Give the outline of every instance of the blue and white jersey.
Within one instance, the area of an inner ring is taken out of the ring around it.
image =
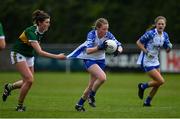
[[[97,30],[92,30],[88,33],[87,38],[87,40],[82,44],[78,47],[71,53],[66,57],[69,59],[74,58],[85,59],[96,60],[100,60],[105,59],[105,52],[104,50],[100,50],[96,52],[89,54],[86,53],[86,48],[89,48],[94,47],[98,45],[101,45],[104,41],[109,39],[114,40],[115,40],[118,46],[119,46],[122,44],[118,41],[117,41],[113,34],[109,32],[107,32],[103,38],[99,39],[97,34]]]
[[[166,32],[163,32],[162,35],[159,35],[157,31],[157,29],[154,29],[147,31],[145,34],[140,37],[140,42],[145,45],[144,46],[148,52],[150,52],[153,56],[153,58],[146,57],[148,56],[142,51],[141,52],[138,58],[137,64],[141,64],[141,66],[149,67],[150,66],[156,66],[160,64],[159,61],[159,52],[161,47],[164,47],[165,49],[169,46],[166,46],[170,43],[168,35]]]

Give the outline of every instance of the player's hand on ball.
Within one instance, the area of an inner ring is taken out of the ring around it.
[[[114,57],[119,55],[123,50],[124,49],[120,46],[118,46],[116,51],[113,53]]]
[[[105,50],[107,47],[107,42],[105,40],[102,44],[98,45],[98,50]]]
[[[117,50],[113,53],[114,57],[118,56],[119,52],[118,50]]]

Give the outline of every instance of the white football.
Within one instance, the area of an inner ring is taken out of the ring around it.
[[[107,47],[105,51],[106,51],[106,53],[110,54],[114,53],[117,49],[118,46],[117,45],[115,41],[113,40],[106,40],[105,42],[107,43]]]

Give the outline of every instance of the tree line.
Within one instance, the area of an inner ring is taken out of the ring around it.
[[[179,0],[135,0],[74,0],[5,0],[1,1],[0,10],[0,20],[4,26],[4,30],[6,37],[8,43],[13,43],[18,37],[25,28],[32,25],[32,21],[31,16],[33,11],[37,9],[43,10],[49,13],[51,17],[51,26],[49,30],[46,34],[44,43],[83,43],[86,39],[87,32],[91,30],[94,22],[98,18],[103,17],[108,19],[110,26],[109,30],[115,35],[115,37],[123,43],[129,43],[133,44],[146,30],[150,25],[154,23],[155,16],[164,15],[167,19],[167,25],[166,30],[169,35],[170,39],[173,43],[180,43],[179,28],[180,30],[180,15],[177,13],[180,8]]]

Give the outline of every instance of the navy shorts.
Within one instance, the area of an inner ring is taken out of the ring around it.
[[[84,59],[84,65],[87,70],[91,65],[96,64],[103,70],[105,69],[105,60],[104,59],[102,60],[94,60]]]
[[[146,72],[151,71],[151,70],[160,68],[160,65],[156,65],[158,66],[148,66],[150,67],[145,66],[141,66],[141,67],[145,73]]]

